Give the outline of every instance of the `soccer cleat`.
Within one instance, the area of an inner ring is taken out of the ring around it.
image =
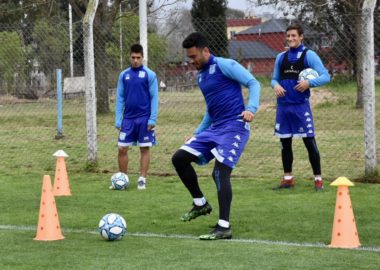
[[[324,187],[323,182],[323,180],[315,180],[314,182],[314,186],[316,191],[323,191]]]
[[[182,214],[181,220],[186,222],[196,218],[202,215],[206,215],[211,213],[212,209],[211,205],[207,202],[202,206],[196,206],[193,202],[193,206],[191,210],[183,215]]]
[[[232,237],[232,233],[231,226],[228,228],[221,227],[221,226],[217,224],[214,228],[209,234],[202,235],[198,238],[201,240],[212,240],[227,239],[231,239]]]
[[[140,177],[137,182],[137,187],[139,190],[143,190],[146,189],[146,181]]]
[[[283,189],[287,189],[294,188],[295,183],[294,178],[289,179],[291,180],[287,180],[283,179],[277,187],[273,188],[273,190]]]

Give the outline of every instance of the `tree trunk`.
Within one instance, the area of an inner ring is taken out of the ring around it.
[[[108,79],[108,69],[109,67],[106,52],[106,42],[108,39],[108,33],[111,33],[111,29],[106,29],[106,27],[98,24],[94,24],[94,42],[95,64],[96,89],[97,103],[97,113],[107,113],[110,111],[109,104]]]
[[[355,26],[356,28],[355,33],[357,34],[355,42],[356,60],[356,71],[357,87],[356,108],[359,109],[363,109],[363,54],[362,49],[363,51],[362,38],[362,32],[365,26],[365,22],[364,18],[361,17],[363,16],[355,16]]]
[[[364,128],[365,150],[365,174],[366,178],[372,178],[376,173],[377,166],[376,141],[375,98],[375,93],[374,46],[374,11],[376,0],[365,0],[362,11],[363,27],[360,32],[363,35],[361,39],[362,43],[362,54],[363,86],[364,116]]]

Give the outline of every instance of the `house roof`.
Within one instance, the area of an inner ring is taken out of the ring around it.
[[[228,50],[230,58],[235,59],[256,59],[275,58],[279,52],[275,51],[264,43],[259,41],[248,41],[230,40],[228,46]]]
[[[273,19],[266,21],[263,23],[249,28],[245,30],[235,34],[236,35],[248,35],[254,34],[275,33],[283,33],[285,32],[287,27],[290,23],[291,21],[287,19]],[[306,25],[303,25],[305,36],[315,35],[317,32],[312,29]]]
[[[227,19],[227,26],[230,27],[248,26],[253,26],[257,25],[261,23],[261,18],[244,18],[242,19]]]

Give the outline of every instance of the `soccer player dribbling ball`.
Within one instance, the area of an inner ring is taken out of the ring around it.
[[[330,75],[317,54],[303,45],[304,36],[302,27],[298,24],[292,24],[287,27],[286,32],[286,40],[289,47],[288,51],[280,53],[276,58],[272,81],[271,84],[277,99],[277,106],[275,128],[274,134],[280,139],[281,147],[281,152],[284,175],[279,185],[273,189],[286,189],[293,188],[295,183],[292,171],[293,158],[292,141],[292,137],[302,137],[304,144],[307,149],[314,176],[314,187],[317,192],[324,189],[321,172],[320,157],[315,138],[313,117],[309,101],[310,93],[310,87],[316,87],[324,85],[330,81]],[[310,80],[303,80],[299,81],[298,77],[300,72],[307,68],[313,68],[320,76]]]
[[[205,164],[215,158],[215,163],[212,175],[217,189],[219,208],[219,220],[210,233],[200,236],[200,240],[232,239],[232,232],[230,222],[230,210],[232,198],[232,191],[230,179],[231,172],[235,167],[249,139],[250,131],[250,124],[253,120],[259,105],[260,85],[250,72],[234,60],[214,56],[210,51],[207,39],[202,33],[194,32],[183,41],[183,46],[191,63],[198,69],[197,79],[198,85],[205,99],[207,107],[204,117],[194,134],[172,157],[173,164],[181,180],[190,193],[193,199],[193,207],[180,218],[184,221],[189,221],[203,215],[211,214],[212,208],[199,187],[197,175],[191,163]],[[248,103],[245,107],[241,85],[247,86],[249,93]]]

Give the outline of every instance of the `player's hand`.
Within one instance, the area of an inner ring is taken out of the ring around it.
[[[155,125],[148,125],[148,129],[147,127],[148,131],[152,131],[150,130],[154,129]]]
[[[273,89],[275,93],[275,94],[277,97],[281,97],[285,96],[286,90],[279,84],[277,84]]]
[[[242,120],[246,122],[252,122],[254,118],[254,113],[250,112],[252,111],[245,110],[247,111],[243,111],[241,115],[242,116]]]
[[[303,92],[310,88],[310,84],[308,80],[301,80],[303,81],[298,81],[298,83],[295,87],[295,91],[296,90],[302,93]]]

